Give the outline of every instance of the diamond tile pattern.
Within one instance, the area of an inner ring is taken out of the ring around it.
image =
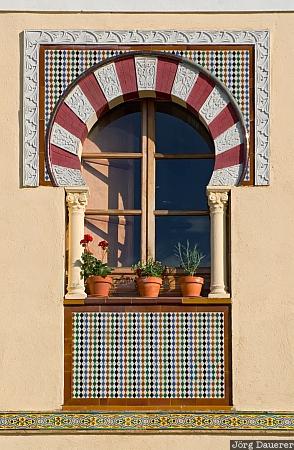
[[[225,394],[224,344],[224,314],[220,312],[152,312],[119,313],[97,312],[74,312],[73,317],[73,363],[72,398],[217,398],[223,398]]]

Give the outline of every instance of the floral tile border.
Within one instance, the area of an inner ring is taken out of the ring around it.
[[[0,433],[15,432],[96,432],[190,432],[270,432],[277,433],[281,432],[294,433],[294,412],[166,412],[93,412],[64,411],[60,412],[0,412]]]

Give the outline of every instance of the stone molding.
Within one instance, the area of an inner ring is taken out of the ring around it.
[[[122,44],[126,45],[137,44],[254,44],[256,58],[255,63],[255,138],[256,142],[255,153],[256,168],[255,173],[255,185],[269,185],[269,179],[269,37],[269,32],[265,30],[257,31],[191,31],[157,30],[104,31],[84,30],[32,30],[24,32],[24,68],[23,91],[23,186],[29,187],[39,186],[39,128],[38,124],[39,82],[39,47],[43,44],[65,45],[74,44],[90,45],[97,44]]]

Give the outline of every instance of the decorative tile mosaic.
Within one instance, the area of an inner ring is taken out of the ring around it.
[[[73,316],[73,363],[72,398],[223,398],[225,393],[224,344],[224,314],[220,312],[169,312],[123,313],[75,312]]]
[[[249,102],[250,94],[250,78],[249,74],[250,54],[248,50],[172,50],[164,50],[169,53],[189,59],[201,65],[223,82],[229,89],[236,100],[244,116],[248,133],[249,132],[250,120],[250,106]],[[108,58],[127,52],[126,50],[77,49],[73,50],[66,49],[60,50],[52,49],[45,49],[45,118],[47,126],[50,115],[60,97],[71,83],[86,70],[98,63]]]
[[[200,431],[211,432],[268,432],[294,434],[294,412],[211,412],[207,413],[203,412],[192,413],[188,412],[114,412],[76,412],[4,412],[0,413],[0,433],[13,432],[56,432],[60,431],[79,432],[85,431],[94,432],[147,432],[154,431],[177,432],[196,432]]]

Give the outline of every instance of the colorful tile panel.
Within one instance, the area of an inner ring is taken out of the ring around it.
[[[75,312],[73,316],[73,364],[72,397],[76,399],[99,398],[214,398],[225,398],[224,345],[224,314],[220,312],[147,312],[141,313]]]
[[[193,61],[203,66],[225,84],[229,89],[239,105],[244,116],[247,129],[249,133],[250,117],[250,90],[254,89],[250,84],[250,74],[249,70],[250,58],[250,52],[246,50],[177,50],[172,49],[164,51]],[[50,118],[51,113],[60,97],[71,83],[86,70],[105,59],[125,53],[126,50],[77,49],[76,49],[45,49],[45,119],[47,125]]]
[[[15,432],[19,433],[31,431],[36,432],[82,432],[131,432],[149,432],[153,431],[178,432],[239,432],[268,432],[294,434],[294,412],[288,412],[214,412],[142,412],[80,412],[0,412],[0,433]]]

